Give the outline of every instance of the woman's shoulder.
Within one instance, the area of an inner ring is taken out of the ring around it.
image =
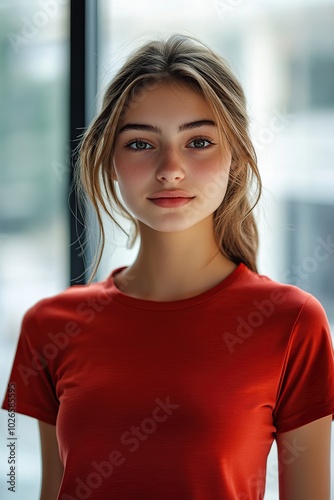
[[[38,300],[27,309],[23,317],[26,321],[34,317],[40,319],[43,317],[50,317],[60,315],[65,316],[86,307],[90,307],[98,309],[99,305],[105,305],[111,301],[111,295],[110,290],[107,285],[107,279],[89,284],[80,284],[69,286],[62,290],[52,295],[43,297]]]
[[[325,314],[324,309],[320,301],[311,293],[295,285],[281,282],[272,278],[265,274],[257,273],[247,268],[242,283],[245,293],[250,297],[252,297],[252,301],[267,301],[277,306],[277,310],[281,313],[289,311],[297,313],[303,311],[303,314],[314,316]]]

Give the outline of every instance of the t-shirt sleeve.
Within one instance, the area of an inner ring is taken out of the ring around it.
[[[332,419],[334,412],[334,360],[332,338],[326,314],[323,307],[315,297],[311,295],[304,304],[298,316],[291,334],[282,373],[275,407],[273,412],[274,424],[278,432],[286,432],[307,424],[313,421],[332,414]]]
[[[51,424],[55,425],[59,406],[59,402],[56,396],[55,385],[50,372],[49,360],[43,354],[43,342],[45,345],[45,339],[39,330],[36,319],[37,309],[37,303],[27,311],[22,318],[21,328],[11,372],[2,406],[2,408],[8,410],[8,405],[10,400],[10,409],[15,403],[15,411],[35,418]]]

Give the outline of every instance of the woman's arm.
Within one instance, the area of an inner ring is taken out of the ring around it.
[[[330,415],[288,432],[276,434],[276,438],[278,451],[280,500],[330,500],[330,459],[331,427],[332,417]]]
[[[48,424],[42,421],[38,421],[39,423],[40,438],[41,442],[42,466],[42,484],[40,500],[53,500],[57,498],[63,474],[63,465],[60,459],[57,439],[56,434],[56,426]]]

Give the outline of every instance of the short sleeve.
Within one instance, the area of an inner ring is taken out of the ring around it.
[[[290,339],[281,376],[276,403],[273,413],[274,423],[278,432],[286,432],[316,420],[334,413],[334,362],[332,338],[326,314],[321,304],[312,294],[304,304],[295,323]]]
[[[49,362],[47,356],[43,355],[43,339],[37,325],[36,316],[36,304],[25,313],[22,320],[21,328],[11,372],[2,406],[2,408],[8,410],[8,403],[11,398],[11,409],[15,398],[15,411],[35,418],[51,424],[55,425],[59,406],[59,402],[56,396],[55,387],[50,372]]]

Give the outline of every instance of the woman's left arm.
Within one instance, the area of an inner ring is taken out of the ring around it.
[[[279,496],[280,500],[330,500],[330,463],[331,429],[332,416],[330,415],[303,426],[287,432],[276,434],[276,439],[278,451],[279,477]]]

